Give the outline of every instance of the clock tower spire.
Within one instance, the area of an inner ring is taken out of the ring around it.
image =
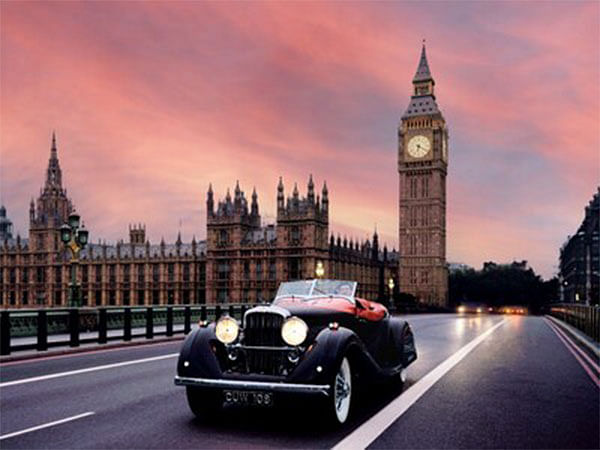
[[[446,264],[446,182],[448,156],[447,152],[448,134],[445,120],[437,104],[434,89],[435,84],[427,58],[424,41],[416,73],[412,80],[413,92],[408,107],[402,117],[398,131],[399,215],[400,291],[414,295],[421,302],[432,305],[443,306],[447,305],[448,279]]]

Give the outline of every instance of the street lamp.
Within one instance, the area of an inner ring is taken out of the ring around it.
[[[324,266],[322,261],[317,261],[316,264],[315,273],[316,277],[320,279],[321,278],[324,276],[325,272]]]
[[[70,251],[71,255],[70,264],[70,271],[71,279],[70,283],[69,306],[80,306],[79,294],[76,277],[76,268],[78,264],[79,256],[80,251],[85,247],[88,242],[89,233],[84,225],[79,226],[80,222],[80,216],[74,212],[69,215],[67,223],[63,224],[60,228],[60,233],[61,239],[66,248]]]
[[[391,276],[388,281],[388,286],[390,294],[390,306],[394,305],[393,304],[393,290],[395,286],[394,280]]]

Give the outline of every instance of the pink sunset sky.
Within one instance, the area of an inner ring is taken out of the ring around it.
[[[219,199],[238,180],[248,196],[256,185],[263,221],[274,221],[277,179],[283,175],[287,195],[296,181],[303,192],[311,172],[319,188],[326,179],[330,194],[330,231],[362,240],[371,235],[375,224],[388,247],[397,247],[397,123],[407,107],[423,38],[427,40],[428,59],[436,84],[437,99],[450,129],[447,231],[448,260],[480,267],[483,261],[526,260],[547,279],[555,273],[560,246],[577,228],[600,180],[600,2],[549,2],[229,3],[171,2],[1,2],[1,93],[0,151],[1,200],[22,237],[28,234],[28,204],[43,184],[52,130],[56,129],[64,184],[91,232],[92,241],[126,239],[128,222],[144,222],[151,241],[174,240],[180,225],[184,241],[205,236],[205,193],[211,181]]]

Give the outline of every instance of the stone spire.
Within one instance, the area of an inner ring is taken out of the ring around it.
[[[329,201],[328,196],[328,189],[325,181],[323,185],[322,191],[321,202],[322,209],[324,212],[328,212]]]
[[[277,206],[278,210],[282,210],[284,207],[284,187],[282,179],[282,177],[280,177],[277,189]]]
[[[212,183],[209,183],[209,188],[207,194],[207,203],[206,201],[207,207],[207,215],[211,217],[214,213],[214,198],[213,194]]]
[[[378,237],[377,228],[376,226],[374,232],[373,236],[372,255],[372,259],[376,261],[378,260],[379,254],[379,242]]]
[[[253,216],[257,216],[259,212],[256,188],[254,187],[253,189],[251,207],[251,213]]]
[[[310,202],[313,203],[315,198],[314,189],[314,184],[312,175],[311,173],[309,178],[308,185],[308,190],[307,197]]]
[[[425,115],[435,115],[441,113],[436,102],[434,89],[435,83],[430,71],[426,54],[425,43],[424,40],[418,67],[412,82],[414,91],[407,109],[402,118],[403,119],[414,117],[419,117]]]
[[[47,174],[45,186],[45,190],[50,190],[54,189],[58,190],[62,190],[62,175],[59,163],[57,151],[56,138],[55,131],[52,135],[51,151],[47,170]]]
[[[51,157],[57,158],[57,154],[56,137],[54,129],[52,135],[51,153]]]
[[[413,83],[416,83],[428,81],[433,81],[433,80],[428,63],[426,53],[425,40],[423,40],[422,50],[418,67],[415,75],[413,79]]]

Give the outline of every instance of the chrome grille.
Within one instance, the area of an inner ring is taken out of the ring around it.
[[[250,373],[270,375],[280,375],[284,361],[284,355],[282,351],[262,350],[251,349],[246,351],[246,357],[247,367]]]
[[[284,344],[281,335],[281,329],[283,322],[283,318],[280,314],[268,313],[260,313],[248,313],[245,318],[244,331],[244,344],[251,346],[283,346]]]

